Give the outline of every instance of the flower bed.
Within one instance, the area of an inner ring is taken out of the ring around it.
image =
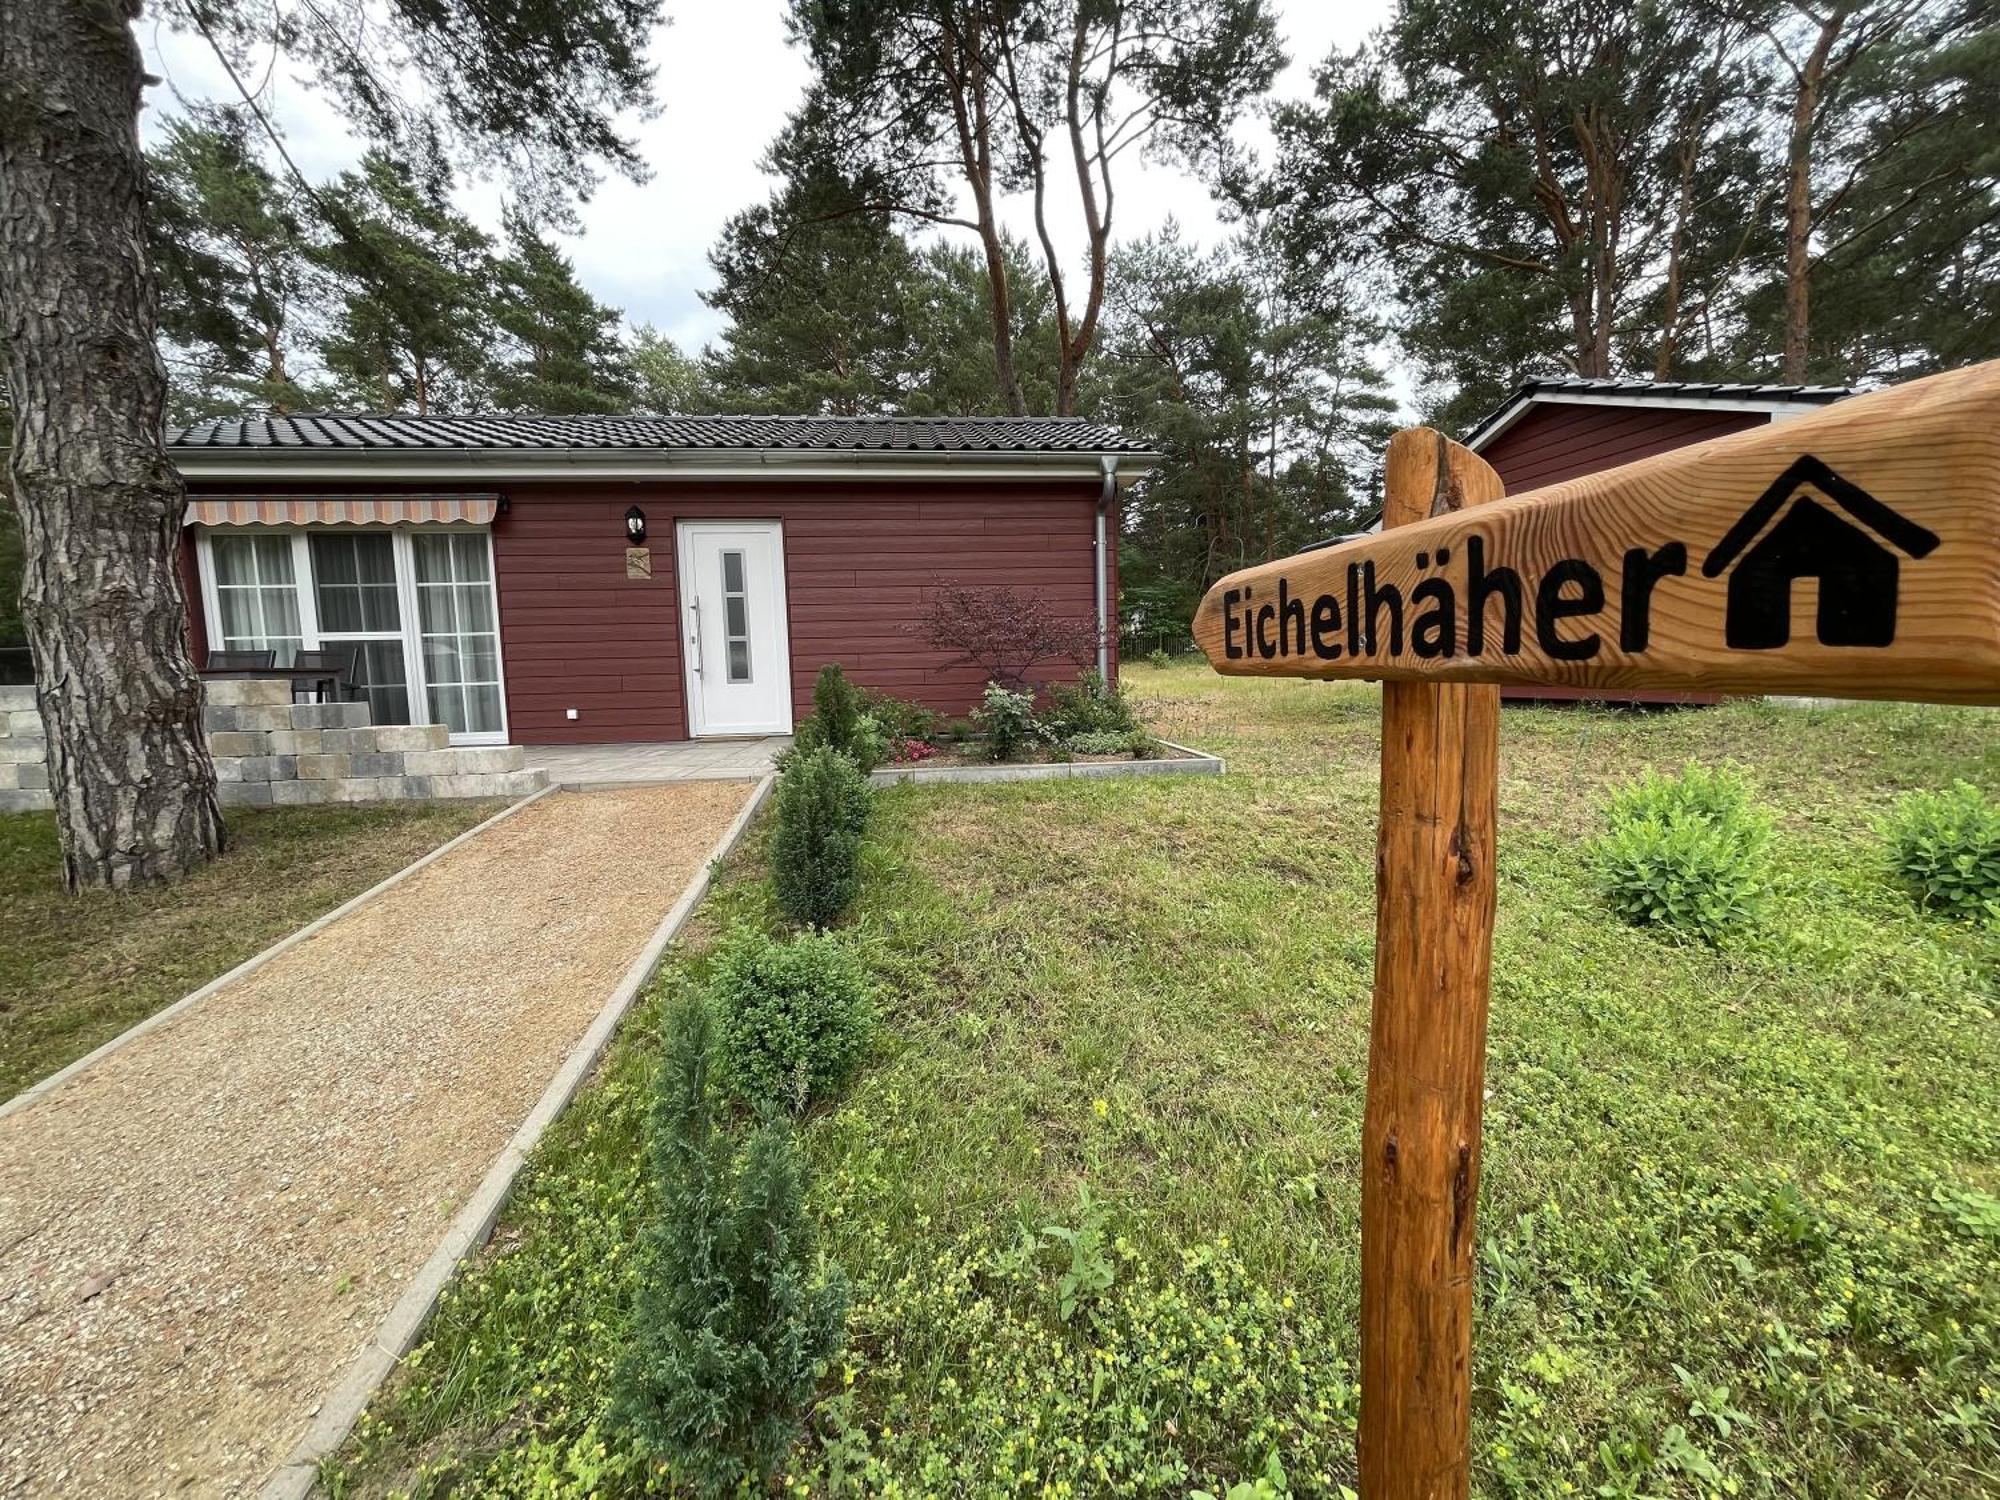
[[[953,781],[976,782],[1132,775],[1221,774],[1226,770],[1226,761],[1200,750],[1166,741],[1155,741],[1156,754],[1141,759],[1128,753],[1090,755],[1070,753],[1060,748],[1041,749],[1013,761],[995,762],[976,741],[958,742],[922,760],[889,764],[870,773],[874,783]]]

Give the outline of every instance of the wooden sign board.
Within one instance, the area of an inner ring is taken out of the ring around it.
[[[1195,636],[1219,672],[1245,675],[1552,684],[1588,690],[1768,691],[2000,704],[2000,361],[1845,401],[1819,412],[1450,514],[1441,504],[1417,524],[1233,573],[1211,588],[1194,621]]]

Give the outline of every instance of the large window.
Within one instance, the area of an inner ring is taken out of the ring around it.
[[[321,530],[205,531],[199,541],[211,642],[224,649],[274,649],[278,665],[289,665],[299,649],[350,649],[355,684],[369,702],[374,723],[442,722],[456,740],[495,741],[505,738],[504,701],[489,537],[485,532],[340,528]]]
[[[245,535],[218,536],[213,549],[215,592],[218,618],[216,636],[224,650],[274,650],[276,666],[289,666],[303,639],[291,541],[282,535]]]

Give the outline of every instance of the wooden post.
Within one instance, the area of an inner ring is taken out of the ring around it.
[[[1370,1055],[1363,1137],[1360,1470],[1362,1500],[1463,1500],[1469,1488],[1469,1371],[1484,1062],[1495,894],[1495,830],[1499,688],[1488,685],[1391,680],[1383,683],[1377,934]],[[1383,529],[1422,521],[1502,496],[1503,485],[1485,461],[1433,430],[1399,432],[1387,451]]]

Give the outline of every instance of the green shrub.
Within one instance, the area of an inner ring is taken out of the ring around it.
[[[1069,736],[1063,743],[1063,748],[1069,753],[1077,755],[1104,755],[1121,753],[1129,748],[1127,735],[1115,732],[1084,732]]]
[[[997,683],[988,683],[981,704],[971,717],[975,731],[983,738],[985,754],[994,761],[1009,761],[1021,758],[1043,740],[1043,730],[1035,716],[1033,698],[1029,694],[1011,691]]]
[[[819,748],[830,748],[850,757],[863,772],[872,771],[888,757],[889,737],[879,719],[870,710],[865,694],[847,679],[839,664],[827,664],[821,668],[814,690],[815,711],[795,726],[792,745],[776,759],[780,771],[787,769],[792,760]]]
[[[723,946],[710,976],[709,993],[721,1032],[729,1084],[738,1096],[751,1103],[776,1105],[798,1112],[835,1091],[850,1077],[866,1049],[873,1024],[873,1006],[863,968],[847,944],[828,934],[812,933],[778,944],[754,929],[746,929]]]
[[[1149,758],[1155,753],[1157,746],[1151,735],[1142,729],[1125,732],[1089,732],[1072,735],[1064,743],[1064,750],[1073,755],[1093,755],[1126,754],[1139,758]]]
[[[886,740],[893,744],[916,740],[934,744],[941,733],[942,717],[938,712],[924,705],[884,693],[868,692],[865,696],[867,713],[875,720]]]
[[[843,668],[838,663],[827,663],[821,668],[816,681],[814,693],[814,716],[822,726],[827,744],[844,752],[852,742],[865,709],[861,691],[845,677]]]
[[[1664,776],[1649,768],[1639,781],[1612,794],[1607,807],[1609,830],[1594,849],[1599,876],[1614,908],[1633,924],[1669,926],[1716,944],[1727,934],[1753,923],[1768,892],[1764,856],[1769,836],[1769,819],[1752,805],[1748,783],[1731,767],[1710,771],[1691,761],[1678,776]]]
[[[1094,667],[1084,670],[1075,684],[1051,684],[1047,691],[1047,704],[1040,716],[1040,722],[1049,739],[1059,742],[1084,734],[1128,734],[1142,727],[1120,689],[1109,687]]]
[[[851,903],[858,885],[860,841],[870,807],[866,782],[855,762],[831,747],[823,746],[794,755],[779,778],[775,796],[775,825],[770,845],[774,890],[781,908],[795,921],[820,927],[834,921]]]
[[[796,1441],[803,1411],[821,1374],[843,1343],[848,1294],[843,1278],[816,1265],[810,1224],[803,1209],[803,1172],[796,1147],[784,1125],[767,1121],[739,1148],[718,1123],[712,1078],[718,1056],[715,1021],[705,1000],[690,992],[670,1013],[660,1081],[650,1117],[650,1159],[659,1189],[659,1210],[641,1241],[642,1273],[631,1316],[630,1336],[617,1366],[612,1418],[679,1483],[706,1497],[762,1486]]]
[[[1958,780],[1948,792],[1917,791],[1900,798],[1883,826],[1895,874],[1909,888],[1920,906],[1959,918],[2000,925],[2000,811],[1971,783]]]
[[[1161,649],[1155,649],[1146,656],[1147,665],[1157,670],[1165,670],[1172,666],[1174,658],[1167,652]]]

